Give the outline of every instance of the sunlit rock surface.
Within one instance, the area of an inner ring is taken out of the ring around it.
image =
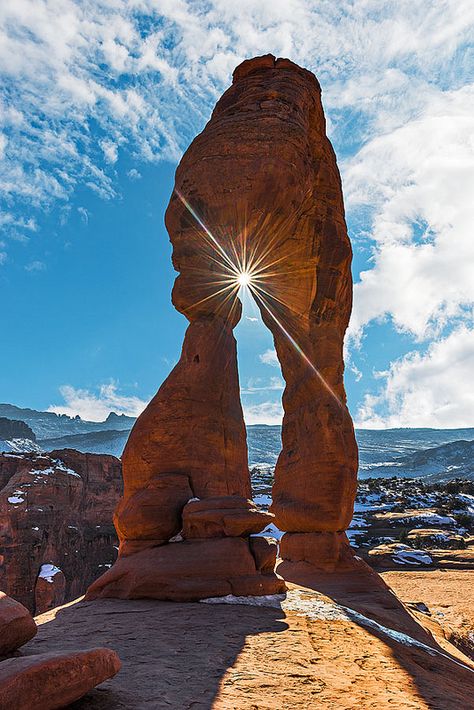
[[[121,537],[121,568],[127,567],[128,594],[137,596],[130,579],[142,579],[142,570],[133,573],[134,553],[144,554],[169,568],[169,557],[175,559],[178,574],[180,554],[189,558],[197,533],[189,534],[189,519],[185,519],[186,544],[173,542],[173,550],[150,551],[177,535],[182,508],[182,478],[166,487],[166,497],[155,494],[161,479],[175,475],[186,477],[194,498],[232,497],[251,498],[245,428],[239,394],[236,349],[233,329],[242,315],[238,288],[249,287],[274,338],[286,385],[284,394],[283,447],[276,467],[272,511],[281,530],[300,534],[281,544],[286,561],[305,559],[313,542],[310,558],[341,559],[350,554],[347,539],[340,534],[351,522],[356,487],[357,449],[343,385],[343,340],[351,309],[352,298],[351,263],[352,254],[345,223],[341,184],[333,149],[327,137],[319,83],[313,74],[289,61],[268,55],[243,62],[234,72],[233,83],[217,103],[209,123],[188,148],[177,169],[175,188],[166,213],[166,223],[173,249],[173,264],[179,273],[173,289],[173,304],[189,321],[180,360],[134,426],[123,454],[124,496],[114,518]],[[261,527],[220,527],[232,539],[266,527],[263,518]],[[114,569],[106,574],[117,596],[125,596]],[[109,594],[100,580],[90,589],[89,596]],[[254,594],[266,593],[258,583]],[[312,533],[306,541],[300,533]],[[231,570],[222,574],[228,581]]]

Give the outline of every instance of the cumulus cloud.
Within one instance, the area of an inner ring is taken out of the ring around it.
[[[414,351],[393,362],[387,372],[377,373],[384,385],[378,394],[367,394],[356,416],[357,426],[367,428],[400,427],[427,427],[450,428],[474,426],[474,389],[472,385],[472,374],[474,370],[474,329],[462,325],[445,338],[430,344],[425,353]]]
[[[355,285],[351,333],[356,336],[373,320],[389,316],[397,329],[407,332],[419,340],[439,334],[451,319],[466,316],[465,308],[474,302],[474,279],[471,272],[474,259],[474,241],[471,234],[474,221],[474,114],[474,84],[430,99],[422,114],[393,131],[370,140],[345,167],[345,182],[349,206],[374,205],[370,236],[375,242],[372,268],[360,274],[360,282]]]
[[[60,392],[64,400],[64,404],[52,405],[48,408],[48,411],[73,417],[78,415],[84,420],[101,422],[105,420],[110,412],[136,417],[141,413],[148,403],[138,397],[120,394],[115,383],[100,385],[95,392],[84,389],[77,389],[70,385],[60,386]]]
[[[262,363],[270,366],[280,368],[280,364],[278,359],[277,354],[275,349],[268,349],[259,355],[259,358]]]
[[[141,173],[137,170],[137,169],[133,168],[127,172],[127,176],[132,180],[140,180],[142,177]]]
[[[0,188],[13,204],[29,210],[47,208],[53,201],[67,201],[77,184],[85,184],[104,198],[115,195],[113,167],[118,158],[118,147],[144,160],[175,159],[207,119],[215,99],[229,82],[233,68],[242,59],[267,52],[288,56],[316,71],[325,89],[329,120],[337,141],[348,128],[338,112],[342,108],[366,115],[359,128],[351,121],[351,141],[362,140],[365,130],[386,130],[388,117],[399,113],[399,98],[406,114],[414,110],[412,97],[438,91],[432,76],[442,75],[444,83],[452,77],[455,60],[459,66],[458,50],[468,41],[474,13],[470,0],[404,0],[381,7],[376,2],[356,3],[346,0],[336,5],[300,0],[284,3],[267,0],[245,0],[245,10],[224,0],[202,2],[165,2],[116,0],[112,3],[84,3],[77,0],[20,0],[3,4],[0,13],[0,67],[3,90],[0,96],[0,150],[4,155],[0,176]]]
[[[259,424],[276,425],[280,425],[283,417],[283,411],[281,402],[274,402],[268,401],[253,405],[243,405],[244,418],[247,425]]]

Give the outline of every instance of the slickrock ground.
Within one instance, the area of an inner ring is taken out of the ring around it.
[[[474,657],[474,565],[471,560],[471,569],[461,566],[455,569],[433,569],[402,571],[387,571],[381,575],[404,603],[408,605],[424,623],[436,623],[440,625],[447,637],[472,658]],[[452,551],[452,555],[465,555],[467,551]],[[425,605],[424,613],[416,611],[423,608],[421,605]]]
[[[24,647],[25,653],[42,653],[55,649],[60,638],[62,648],[90,648],[99,645],[115,649],[122,660],[122,669],[114,679],[106,682],[72,706],[76,710],[111,710],[151,708],[238,710],[270,710],[319,708],[344,709],[379,708],[447,710],[474,707],[469,704],[474,696],[474,668],[469,660],[443,638],[437,625],[429,621],[437,637],[432,636],[369,571],[356,575],[321,575],[308,581],[314,589],[292,584],[285,601],[266,600],[267,607],[229,604],[179,603],[144,600],[103,600],[91,602],[74,602],[38,617],[39,629],[38,636]]]

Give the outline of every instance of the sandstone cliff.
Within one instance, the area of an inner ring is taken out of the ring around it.
[[[0,454],[0,589],[19,601],[32,611],[40,612],[76,597],[115,560],[117,539],[112,522],[113,513],[122,489],[120,461],[112,456],[79,453],[73,450],[58,450],[45,455],[29,454]]]

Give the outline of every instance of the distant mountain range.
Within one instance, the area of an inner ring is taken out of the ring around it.
[[[73,418],[66,415],[59,415],[52,412],[39,411],[27,408],[22,408],[9,404],[0,404],[0,417],[23,421],[32,429],[38,440],[75,434],[83,434],[91,432],[114,430],[125,430],[129,431],[135,422],[135,418],[111,412],[104,422],[94,422],[82,420],[79,416]]]
[[[356,430],[360,460],[359,477],[421,477],[432,482],[442,482],[458,476],[474,480],[474,428],[454,429],[421,429]],[[85,421],[80,418],[17,407],[10,404],[0,404],[0,447],[0,451],[42,450],[47,451],[60,448],[73,448],[83,452],[106,453],[120,457],[136,418],[111,412],[104,422]],[[250,467],[271,473],[276,463],[281,446],[281,426],[252,425],[247,428]]]
[[[474,481],[474,441],[456,440],[439,446],[420,450],[398,458],[384,466],[374,466],[371,470],[371,476],[378,477],[398,476],[403,477],[420,477],[429,482],[445,482],[457,477],[469,478]]]
[[[130,429],[119,431],[115,430],[91,432],[83,434],[76,434],[65,436],[45,439],[41,439],[38,443],[44,451],[48,451],[56,449],[72,448],[85,453],[105,453],[120,457],[125,446],[130,431]]]

